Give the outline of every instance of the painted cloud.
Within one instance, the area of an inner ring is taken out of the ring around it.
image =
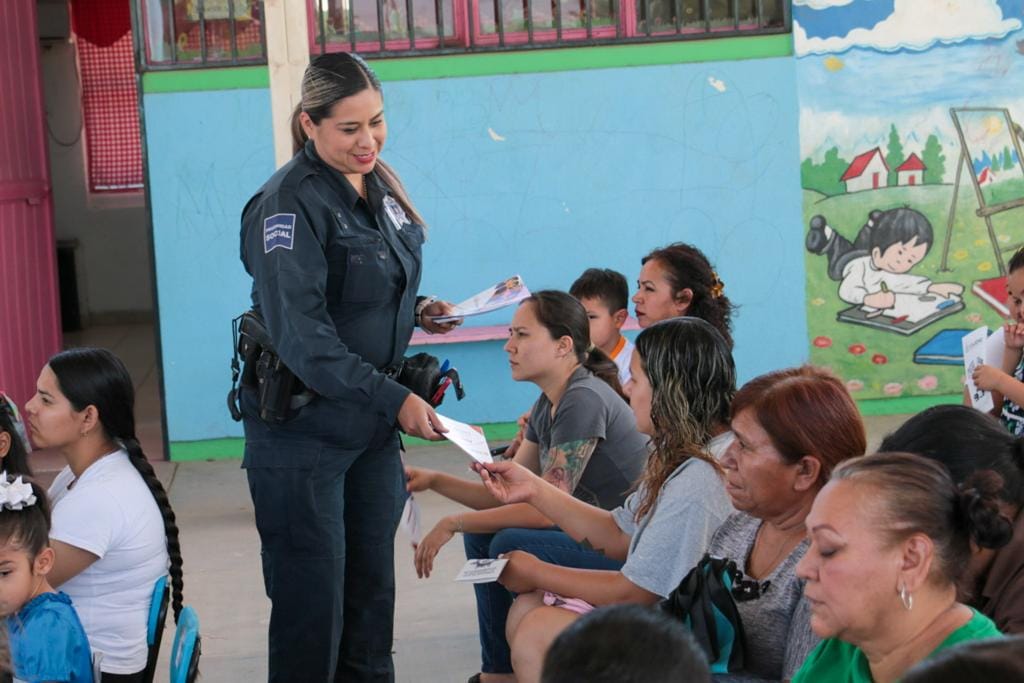
[[[796,6],[805,6],[817,10],[826,9],[832,7],[844,6],[850,4],[854,0],[793,0],[792,4]]]
[[[1012,31],[1020,29],[1022,25],[1019,19],[1004,19],[1001,9],[994,0],[962,0],[950,3],[931,0],[895,0],[893,13],[870,28],[855,28],[844,36],[810,37],[797,20],[793,20],[794,45],[798,56],[840,53],[856,46],[886,52],[904,49],[916,51],[926,50],[937,43],[951,44],[973,39],[1002,38]],[[802,0],[793,4],[803,4],[819,10],[826,5],[838,6],[842,0]]]

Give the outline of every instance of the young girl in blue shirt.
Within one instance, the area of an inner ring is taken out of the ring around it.
[[[24,482],[21,476],[13,477],[4,472],[0,476],[0,616],[4,616],[9,637],[12,669],[15,679],[27,683],[92,683],[93,677],[90,648],[83,628],[69,598],[63,593],[55,592],[46,578],[53,565],[54,553],[48,543],[50,524],[49,504],[44,490],[33,482]]]

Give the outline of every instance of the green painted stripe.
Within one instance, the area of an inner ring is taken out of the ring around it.
[[[884,399],[862,400],[857,402],[861,414],[867,416],[873,416],[907,414],[915,414],[936,405],[951,404],[962,404],[962,395],[955,395],[917,396]]]
[[[177,462],[236,459],[240,459],[243,454],[244,442],[243,438],[224,438],[210,440],[179,442],[170,442],[170,459]]]
[[[381,80],[397,81],[563,71],[782,57],[793,55],[791,34],[779,34],[713,39],[619,45],[430,56],[370,60]],[[266,64],[242,67],[148,71],[142,75],[143,92],[147,94],[240,89],[260,89],[269,87],[269,73]]]
[[[261,89],[269,87],[269,73],[266,65],[208,69],[195,69],[145,72],[142,76],[143,91],[145,94],[239,89]]]
[[[791,34],[777,34],[714,39],[538,50],[531,50],[370,60],[374,69],[382,80],[392,81],[481,76],[509,74],[565,71],[702,62],[784,57],[793,55]]]
[[[172,442],[170,446],[171,460],[176,462],[239,459],[243,456],[244,442],[243,438],[223,438],[209,440]],[[518,426],[514,421],[504,423],[492,423],[481,425],[488,441],[495,442],[510,441],[518,431]],[[407,436],[403,438],[407,445],[414,446],[437,445],[445,442],[433,442]]]

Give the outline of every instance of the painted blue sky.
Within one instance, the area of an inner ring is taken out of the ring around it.
[[[1000,39],[1021,28],[1024,15],[1024,0],[959,0],[953,3],[942,0],[794,0],[793,11],[795,48],[798,56],[813,54],[840,54],[852,49],[885,52],[926,50],[936,44],[951,44],[995,38]]]
[[[950,107],[1007,107],[1016,121],[1024,123],[1024,0],[960,0],[954,6],[944,0],[794,0],[794,39],[798,56],[797,78],[801,108],[801,155],[819,158],[828,147],[838,146],[843,154],[852,155],[886,141],[890,125],[895,122],[912,150],[918,150],[928,136],[936,133],[944,145],[958,145],[949,114]]]

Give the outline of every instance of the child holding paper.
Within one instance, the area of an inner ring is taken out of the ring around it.
[[[1007,300],[1011,321],[1004,326],[1005,350],[1001,369],[987,364],[980,366],[973,372],[973,382],[980,389],[993,392],[993,399],[1002,423],[1015,435],[1024,436],[1024,357],[1024,288],[1024,246],[1008,261]]]

